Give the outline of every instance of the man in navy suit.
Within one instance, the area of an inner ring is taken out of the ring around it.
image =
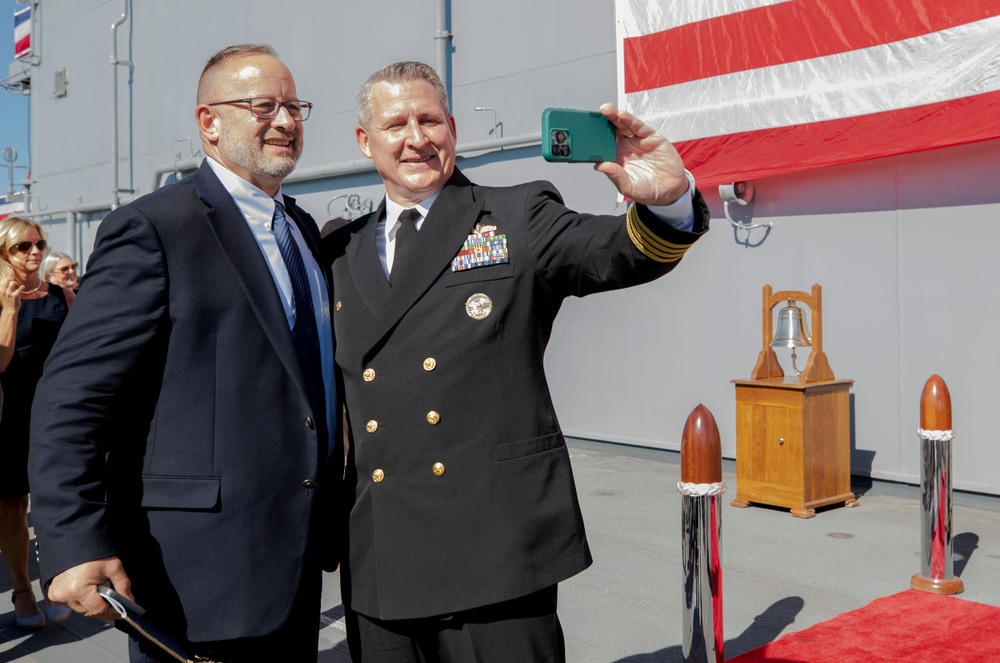
[[[96,591],[105,581],[146,608],[150,622],[223,660],[316,661],[322,569],[336,567],[337,528],[332,524],[343,467],[329,308],[329,270],[315,258],[320,238],[316,223],[280,187],[300,156],[310,103],[299,100],[292,75],[268,45],[242,45],[224,49],[209,60],[199,80],[196,114],[206,160],[196,174],[113,211],[102,223],[79,297],[49,360],[35,403],[30,458],[33,517],[39,543],[43,580],[51,580],[48,596],[90,617],[117,617]],[[130,641],[131,661],[173,660]]]
[[[591,561],[568,454],[547,387],[542,356],[563,299],[647,282],[671,271],[691,245],[707,230],[708,210],[672,144],[642,121],[609,105],[602,112],[618,128],[618,160],[596,165],[633,204],[621,217],[580,214],[565,207],[558,192],[547,181],[495,188],[472,183],[456,167],[456,130],[443,83],[430,66],[402,61],[374,73],[357,94],[357,143],[382,176],[387,195],[376,211],[324,237],[324,249],[333,265],[337,362],[342,372],[350,435],[347,479],[352,489],[348,553],[340,570],[352,659],[367,663],[557,662],[566,657],[556,608],[557,583],[586,568]]]

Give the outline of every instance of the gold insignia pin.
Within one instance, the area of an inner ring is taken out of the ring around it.
[[[477,293],[468,298],[465,304],[465,308],[468,315],[472,318],[478,320],[482,320],[488,317],[491,313],[493,309],[493,302],[488,296],[482,293]]]

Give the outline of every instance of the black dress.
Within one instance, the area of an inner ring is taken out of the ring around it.
[[[7,368],[0,376],[3,392],[3,411],[0,417],[0,499],[15,499],[28,494],[27,462],[29,441],[30,413],[36,386],[41,376],[44,365],[68,312],[68,307],[62,287],[50,284],[48,294],[42,298],[22,300],[18,311],[15,352]]]

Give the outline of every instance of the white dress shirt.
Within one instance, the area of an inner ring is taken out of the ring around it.
[[[263,254],[285,312],[287,324],[293,329],[297,313],[292,288],[286,266],[282,257],[272,230],[273,218],[276,202],[280,201],[284,205],[281,187],[273,198],[255,186],[233,173],[210,157],[205,158],[242,213]],[[296,224],[289,215],[289,229],[302,257],[307,274],[315,310],[311,312],[315,317],[319,336],[322,374],[326,396],[326,404],[329,439],[329,450],[333,448],[334,442],[336,390],[334,379],[334,361],[329,297],[323,273]]]

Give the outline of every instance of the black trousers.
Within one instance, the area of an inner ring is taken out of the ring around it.
[[[557,615],[557,585],[517,599],[444,616],[407,620],[377,620],[348,610],[346,616],[349,647],[353,663],[565,663],[565,647],[563,634]]]

